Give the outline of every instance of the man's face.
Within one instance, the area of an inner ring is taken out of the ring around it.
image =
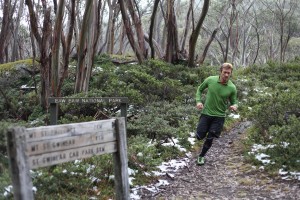
[[[222,83],[226,83],[229,79],[231,75],[232,71],[229,67],[229,69],[225,68],[223,68],[221,72],[220,78],[220,82]]]

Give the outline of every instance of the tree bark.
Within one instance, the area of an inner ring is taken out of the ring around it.
[[[177,28],[176,19],[174,8],[174,0],[168,0],[167,23],[167,43],[165,57],[165,61],[173,64],[177,63],[179,59],[178,54],[179,53],[178,36]]]
[[[218,24],[217,26],[212,33],[207,43],[201,56],[200,57],[199,61],[199,65],[202,65],[203,64],[205,59],[210,46],[220,28],[223,22],[225,15],[226,12],[228,11],[229,7],[228,5],[227,8],[225,8],[221,14],[221,19],[220,19]]]
[[[9,40],[10,36],[11,38],[10,30],[10,26],[13,21],[12,18],[12,16],[14,12],[13,7],[10,0],[4,0],[3,5],[3,14],[1,26],[0,39],[0,64],[4,63],[5,59],[4,60],[5,54],[5,50],[7,47]]]
[[[19,59],[18,49],[20,48],[18,48],[19,44],[19,33],[20,19],[23,14],[24,4],[24,0],[20,0],[19,5],[18,13],[17,15],[16,26],[14,32],[14,38],[12,50],[12,59],[10,60],[15,61]]]
[[[162,58],[163,56],[163,52],[159,44],[153,39],[152,40],[152,45],[154,49],[154,50],[156,53],[157,54],[158,58]],[[149,43],[150,43],[150,39],[146,33],[145,35],[145,41]]]
[[[157,11],[159,3],[160,0],[155,0],[152,13],[150,21],[151,21],[149,31],[149,44],[151,51],[151,58],[154,59],[155,57],[155,51],[153,45],[153,35],[155,20],[155,18]]]
[[[181,47],[180,51],[183,52],[187,51],[186,50],[185,48],[187,36],[190,28],[191,20],[191,16],[193,9],[194,1],[196,0],[191,0],[190,2],[189,9],[187,13],[185,26],[184,33],[182,38]]]
[[[92,68],[94,64],[94,59],[96,48],[97,41],[99,34],[98,36],[99,30],[99,16],[101,5],[101,1],[98,2],[94,0],[92,10],[92,14],[90,17],[90,22],[91,26],[90,26],[88,31],[87,46],[87,54],[85,62],[86,62],[87,69],[86,76],[83,83],[83,91],[87,93],[89,89],[89,84],[92,73]],[[99,6],[98,4],[99,2]]]
[[[85,59],[87,50],[86,41],[88,33],[89,26],[91,21],[91,16],[93,13],[92,11],[93,1],[91,1],[87,0],[84,14],[83,19],[80,35],[78,50],[78,59],[77,64],[76,77],[75,88],[74,93],[79,93],[83,91],[84,81],[84,80],[87,76],[87,71],[89,66],[85,66]]]
[[[193,30],[189,41],[189,53],[188,66],[190,67],[194,67],[195,53],[195,49],[198,38],[200,31],[201,28],[208,11],[209,7],[209,0],[204,0],[204,2],[200,17],[200,18],[195,28],[195,30]]]
[[[52,51],[51,72],[51,83],[52,93],[54,97],[57,97],[58,95],[58,90],[59,68],[60,70],[59,54],[62,28],[62,24],[64,13],[65,5],[65,1],[59,1],[58,10],[56,14],[56,19],[54,28],[53,39]]]
[[[59,81],[57,89],[57,96],[60,97],[61,95],[61,91],[65,77],[66,78],[68,74],[69,59],[71,51],[71,43],[73,36],[75,25],[75,0],[71,0],[70,2],[71,4],[70,9],[69,13],[70,11],[69,17],[70,15],[69,24],[68,28],[69,26],[67,37],[66,39],[65,36],[63,32],[61,32],[62,50],[63,53],[62,58],[62,65],[61,70],[59,74]]]
[[[39,47],[40,53],[40,61],[41,83],[41,105],[43,109],[47,110],[48,106],[48,98],[50,95],[50,74],[51,58],[51,54],[48,49],[51,49],[50,44],[50,40],[52,32],[52,28],[50,16],[50,9],[49,7],[47,8],[46,2],[42,1],[43,10],[44,14],[43,18],[44,18],[42,29],[42,37],[40,34],[38,28],[38,24],[36,15],[34,11],[33,4],[31,0],[26,0],[25,3],[27,6],[29,11],[30,19],[30,23],[31,29],[35,38],[37,41]]]
[[[116,19],[118,15],[119,11],[117,3],[117,0],[113,0],[112,2],[109,0],[107,1],[109,9],[109,14],[108,25],[106,37],[106,45],[107,43],[106,52],[108,54],[113,54],[114,50],[115,32],[115,27]]]
[[[142,27],[142,23],[140,18],[135,11],[134,6],[132,0],[126,0],[129,12],[131,16],[132,20],[133,21],[136,32],[138,43],[139,46],[144,58],[147,58],[147,50],[145,44],[144,36],[144,32]]]
[[[123,21],[126,31],[127,37],[131,45],[131,46],[137,57],[139,64],[142,64],[144,60],[145,59],[142,51],[138,44],[136,42],[134,38],[134,34],[131,28],[130,20],[127,14],[127,10],[125,6],[124,0],[118,0],[120,7],[121,12]]]

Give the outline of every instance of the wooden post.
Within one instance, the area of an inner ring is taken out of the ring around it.
[[[10,168],[10,172],[12,179],[13,185],[14,199],[17,200],[32,200],[33,198],[33,194],[32,190],[33,186],[27,161],[25,153],[25,144],[23,139],[21,138],[24,136],[25,128],[19,127],[14,127],[16,128],[12,128],[7,131],[7,149],[9,157]]]
[[[125,122],[127,122],[127,103],[121,103],[121,117],[124,117],[125,118]]]
[[[129,187],[128,166],[127,148],[126,131],[126,126],[125,124],[126,122],[124,117],[120,118],[116,118],[116,131],[118,150],[117,152],[113,153],[114,165],[115,182],[116,198],[118,200],[128,200],[129,198]]]
[[[55,125],[57,124],[58,112],[58,104],[56,103],[50,103],[50,125]]]

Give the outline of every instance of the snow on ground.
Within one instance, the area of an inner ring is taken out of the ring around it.
[[[275,145],[268,145],[264,146],[260,144],[254,144],[252,147],[251,152],[249,152],[247,153],[255,156],[255,159],[259,160],[263,165],[258,168],[264,170],[264,165],[270,164],[274,164],[274,162],[271,162],[270,156],[264,153],[261,153],[260,150],[265,150],[269,148],[274,148]],[[285,167],[284,165],[283,168],[279,170],[278,174],[282,176],[280,177],[285,180],[290,180],[295,179],[300,181],[300,172],[293,172],[287,171],[284,169]],[[289,144],[285,143],[284,142],[284,147],[285,147]],[[300,161],[300,160],[298,161],[299,163]]]
[[[189,162],[192,155],[191,153],[186,153],[186,157],[185,158],[177,159],[178,160],[173,159],[168,162],[164,162],[160,165],[156,167],[160,170],[158,171],[153,171],[152,173],[157,176],[162,176],[167,175],[170,177],[174,178],[176,176],[172,173],[174,173],[180,169],[183,168],[188,165],[188,161]],[[138,196],[138,191],[142,189],[145,189],[153,193],[156,193],[160,191],[160,186],[170,185],[168,181],[163,179],[159,179],[157,183],[155,183],[145,186],[135,186],[135,187],[131,189],[130,198],[130,199],[135,200],[139,200],[140,198],[139,194]]]
[[[157,171],[150,172],[145,172],[146,175],[154,174],[156,176],[162,176],[166,175],[172,178],[175,177],[174,173],[183,168],[187,166],[191,159],[192,158],[192,154],[178,144],[178,139],[174,138],[168,143],[164,143],[163,146],[173,146],[177,147],[180,151],[185,152],[186,156],[180,159],[173,159],[167,162],[160,163],[162,164],[157,167]],[[140,200],[138,193],[141,189],[145,189],[153,193],[159,192],[161,186],[169,185],[168,181],[163,179],[159,179],[157,183],[155,183],[145,186],[140,186],[138,185],[132,188],[131,187],[130,199],[135,200]],[[260,152],[260,150],[265,150],[269,148],[273,148],[275,145],[264,146],[260,144],[254,144],[251,150],[250,154],[254,155],[257,160],[261,161],[264,165],[268,164],[272,164],[271,160],[269,155]],[[283,179],[287,180],[296,179],[300,181],[300,172],[293,172],[285,171],[284,166],[279,170],[278,174],[282,176],[282,180]],[[137,172],[138,171],[128,168],[129,177],[129,181],[130,185],[133,185],[132,181],[135,179],[134,177]],[[4,196],[7,196],[12,193],[12,186],[10,185],[5,188]],[[195,143],[195,134],[190,132],[190,136],[188,140],[193,146]],[[229,116],[236,119],[240,117],[238,114],[232,114]],[[92,165],[87,169],[87,173],[96,167]],[[74,163],[79,165],[81,161],[79,160],[75,160]],[[91,182],[96,180],[99,178],[91,177]],[[32,191],[36,192],[36,187],[34,187]],[[259,169],[264,169],[264,166],[260,166]],[[112,179],[115,177],[111,176],[109,177]],[[67,173],[66,169],[63,173]]]
[[[169,143],[165,143],[162,145],[167,146],[173,146],[177,147],[180,151],[185,152],[186,152],[186,157],[179,159],[173,159],[167,162],[162,162],[161,165],[157,166],[158,171],[154,171],[151,173],[157,176],[162,176],[166,175],[172,178],[176,177],[174,176],[176,175],[172,174],[183,168],[187,166],[189,162],[192,157],[192,153],[187,151],[186,149],[181,147],[178,143],[178,139],[172,139]],[[131,191],[130,195],[130,199],[135,200],[139,200],[140,196],[138,195],[138,191],[142,190],[140,189],[145,189],[153,193],[156,193],[160,191],[160,186],[170,185],[168,181],[163,179],[159,179],[157,183],[155,183],[145,186],[140,186],[138,185],[132,188]],[[193,146],[195,143],[194,133],[190,133],[190,137],[188,139]]]

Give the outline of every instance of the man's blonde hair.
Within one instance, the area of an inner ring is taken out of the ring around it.
[[[223,63],[221,66],[220,71],[224,70],[223,69],[223,68],[227,69],[231,69],[232,72],[233,70],[233,65],[230,63]]]

